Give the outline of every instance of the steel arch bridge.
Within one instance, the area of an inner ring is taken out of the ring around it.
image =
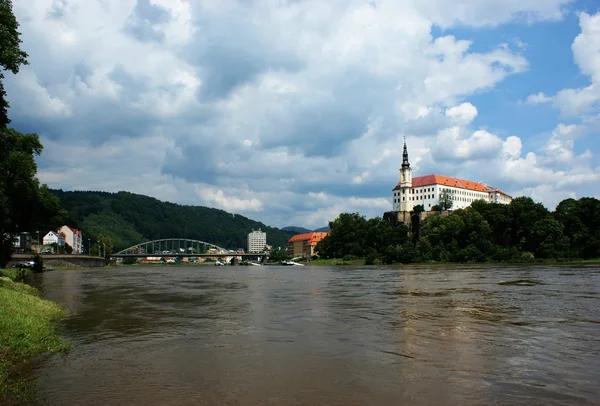
[[[117,253],[111,255],[116,257],[133,256],[131,257],[142,256],[158,256],[170,255],[195,256],[215,254],[224,254],[231,251],[214,244],[202,241],[189,239],[177,238],[172,238],[168,239],[163,239],[144,242],[125,249]]]

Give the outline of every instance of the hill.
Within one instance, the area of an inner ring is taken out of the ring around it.
[[[282,230],[292,234],[302,234],[312,232],[326,232],[330,231],[330,227],[328,226],[322,227],[314,230],[310,230],[302,227],[294,226],[286,226],[288,227],[284,227],[280,230]]]
[[[68,211],[67,224],[82,230],[85,239],[90,238],[94,241],[100,233],[111,236],[115,249],[120,250],[145,241],[167,238],[187,238],[209,242],[230,249],[247,248],[247,234],[253,230],[261,229],[267,233],[267,243],[275,247],[285,247],[292,234],[236,214],[217,209],[200,206],[192,206],[163,202],[154,198],[129,192],[107,193],[109,192],[51,190],[51,193],[60,198],[63,207]]]
[[[330,227],[328,226],[324,226],[326,227],[322,227],[314,230],[316,232],[328,232],[330,231]]]
[[[307,233],[312,231],[310,230],[302,227],[294,226],[286,226],[288,227],[284,227],[280,230],[296,235],[294,234],[302,234]]]

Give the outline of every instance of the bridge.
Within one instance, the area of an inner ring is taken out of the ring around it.
[[[117,253],[111,254],[112,258],[135,258],[158,257],[166,257],[170,258],[179,257],[213,257],[224,258],[231,257],[254,258],[265,256],[263,253],[241,254],[233,250],[223,248],[214,244],[198,240],[179,238],[172,238],[168,239],[163,239],[144,242],[125,249]]]

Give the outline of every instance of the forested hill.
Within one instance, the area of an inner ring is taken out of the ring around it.
[[[52,194],[60,198],[63,207],[68,211],[67,224],[82,230],[85,239],[90,238],[94,241],[99,234],[110,235],[116,251],[146,241],[165,238],[186,238],[199,240],[215,244],[225,248],[247,248],[247,237],[248,233],[259,228],[267,233],[267,243],[275,247],[285,247],[292,234],[256,221],[218,209],[199,206],[189,206],[163,202],[152,197],[126,192],[113,193],[90,191],[73,191],[51,190]]]

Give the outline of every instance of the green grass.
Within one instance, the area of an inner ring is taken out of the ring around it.
[[[64,316],[64,310],[58,304],[42,299],[36,289],[28,285],[11,281],[10,277],[16,275],[16,270],[0,270],[0,405],[13,405],[26,403],[32,400],[35,394],[35,383],[28,375],[28,369],[32,366],[32,361],[36,356],[47,353],[57,353],[66,354],[69,348],[68,344],[59,337],[56,331],[55,322]]]
[[[335,259],[318,259],[307,262],[304,263],[310,266],[321,266],[326,265],[330,266],[337,265],[365,265],[365,259],[361,258],[345,261],[341,258],[337,258]]]

